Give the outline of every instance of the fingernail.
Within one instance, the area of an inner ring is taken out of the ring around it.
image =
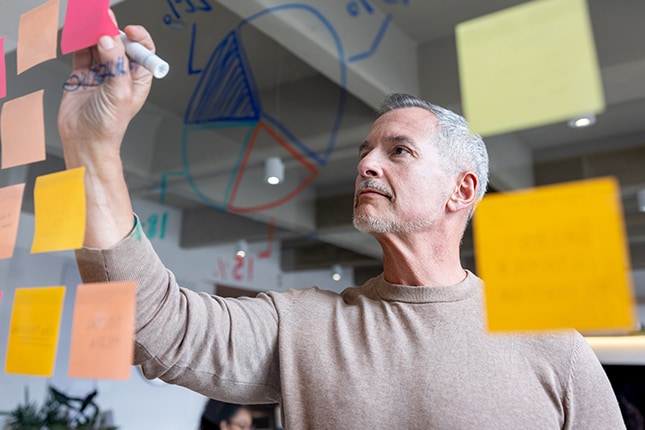
[[[103,49],[108,50],[113,48],[114,46],[114,42],[112,38],[108,36],[101,36],[99,40],[99,44]]]

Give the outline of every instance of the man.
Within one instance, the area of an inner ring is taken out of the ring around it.
[[[482,139],[471,135],[463,118],[410,96],[391,96],[360,147],[354,213],[356,227],[375,236],[383,249],[383,274],[339,295],[314,288],[259,295],[255,298],[225,299],[181,289],[160,261],[134,219],[118,151],[128,123],[143,104],[151,85],[151,73],[136,67],[97,85],[64,94],[58,118],[67,168],[86,166],[87,230],[84,248],[76,253],[84,282],[130,280],[138,282],[135,364],[141,364],[146,376],[185,386],[214,398],[235,403],[281,403],[286,429],[424,428],[443,429],[624,429],[615,396],[599,362],[582,337],[575,331],[541,334],[489,334],[485,329],[480,279],[460,266],[459,247],[462,234],[475,206],[485,192],[488,161]],[[74,54],[74,74],[81,76],[93,63],[112,64],[124,59],[124,50],[119,38],[102,37],[96,47]],[[150,35],[140,26],[125,28],[127,36],[154,50]]]

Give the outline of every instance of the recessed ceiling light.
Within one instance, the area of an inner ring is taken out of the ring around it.
[[[596,122],[596,118],[594,114],[586,114],[571,119],[568,123],[569,126],[573,128],[580,128],[587,127],[592,125]]]

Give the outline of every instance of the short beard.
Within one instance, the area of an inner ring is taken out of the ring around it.
[[[414,233],[424,229],[432,225],[432,221],[428,220],[409,222],[400,222],[396,220],[382,218],[365,215],[356,215],[354,212],[353,220],[353,224],[356,229],[364,233],[373,234],[398,233]],[[362,181],[357,190],[354,205],[354,211],[358,205],[358,199],[359,193],[362,189],[369,188],[373,189],[382,193],[389,199],[392,204],[396,201],[391,189],[383,185],[379,181],[369,178]]]
[[[364,233],[373,234],[398,233],[408,234],[417,232],[423,230],[432,225],[432,221],[428,220],[413,222],[399,222],[391,220],[385,220],[363,215],[353,216],[353,224],[356,229]]]

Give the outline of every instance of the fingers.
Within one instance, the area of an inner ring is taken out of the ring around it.
[[[147,30],[143,26],[139,25],[129,25],[124,28],[124,31],[129,39],[137,42],[141,44],[153,52],[155,52],[155,47],[154,42],[151,36]]]

